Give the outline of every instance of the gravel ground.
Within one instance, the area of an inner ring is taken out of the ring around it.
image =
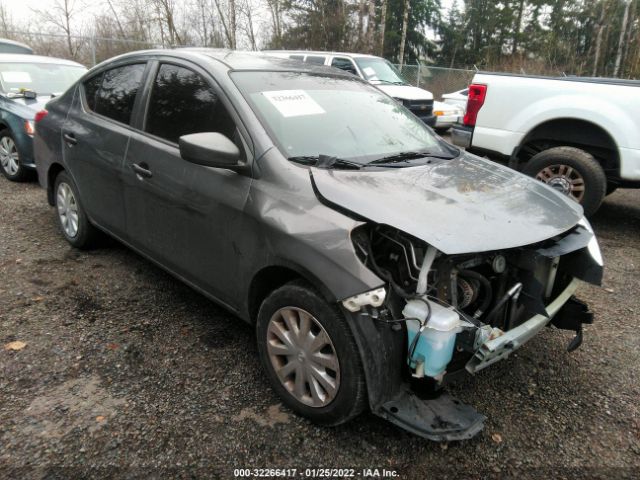
[[[640,335],[639,331],[640,191],[619,191],[609,197],[593,221],[607,264],[603,288],[582,287],[580,293],[596,314],[596,323],[586,328],[585,344],[571,355],[564,352],[571,333],[546,330],[511,358],[455,385],[454,394],[487,415],[486,430],[472,441],[439,445],[411,435],[368,413],[347,424],[333,429],[317,427],[283,408],[262,375],[252,329],[127,249],[113,242],[89,253],[71,249],[58,232],[53,210],[46,204],[44,191],[35,183],[13,184],[1,179],[0,194],[0,478],[88,478],[99,477],[156,478],[234,478],[234,468],[271,468],[344,467],[394,470],[399,478],[542,478],[640,478]],[[8,350],[5,345],[18,341],[27,344],[21,350]]]

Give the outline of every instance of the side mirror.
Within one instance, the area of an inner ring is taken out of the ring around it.
[[[210,167],[231,169],[236,171],[241,169],[245,166],[239,163],[240,157],[240,151],[236,145],[227,137],[217,132],[204,132],[185,135],[179,138],[179,148],[181,157],[186,161],[196,164]]]

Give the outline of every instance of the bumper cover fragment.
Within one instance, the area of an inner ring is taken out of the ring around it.
[[[377,414],[400,427],[417,435],[433,441],[456,441],[469,439],[473,437],[483,429],[486,417],[478,412],[472,407],[465,404],[445,393],[433,399],[424,400],[419,398],[407,388],[403,390],[393,399],[382,405]]]
[[[576,290],[580,281],[574,278],[568,286],[546,308],[548,316],[537,314],[522,324],[506,332],[502,335],[494,339],[486,341],[469,361],[466,366],[466,370],[471,373],[475,373],[500,360],[504,359],[532,338],[543,328],[548,324],[555,315],[571,297]]]

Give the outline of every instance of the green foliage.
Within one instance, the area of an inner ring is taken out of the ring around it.
[[[408,23],[404,62],[409,64],[424,60],[431,57],[435,54],[437,46],[433,41],[428,39],[427,34],[428,29],[440,24],[440,13],[441,9],[440,0],[409,0],[410,7]],[[388,0],[387,22],[385,32],[384,56],[393,62],[397,62],[399,57],[405,0]]]
[[[282,43],[284,48],[289,49],[332,50],[343,50],[349,46],[351,42],[348,34],[351,21],[350,17],[356,7],[355,3],[351,3],[341,0],[286,0],[282,6],[291,20],[283,35]]]
[[[619,76],[635,77],[639,75],[640,37],[639,0],[506,0],[502,1],[478,0],[465,0],[453,4],[438,26],[440,49],[436,62],[449,66],[477,67],[483,69],[522,71],[529,73],[539,73],[611,76],[615,74],[615,66],[617,55],[621,57]],[[625,27],[622,44],[620,40],[626,1],[631,1],[629,17]]]

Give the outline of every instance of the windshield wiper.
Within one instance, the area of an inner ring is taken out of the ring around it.
[[[427,158],[432,158],[450,160],[456,157],[453,156],[440,155],[433,153],[425,152],[410,151],[406,152],[401,152],[401,153],[383,157],[372,161],[367,163],[366,165],[389,163],[404,162],[414,159]]]
[[[374,82],[379,82],[387,84],[396,85],[406,85],[406,83],[402,81],[392,81],[384,79],[380,79],[376,78],[377,79],[372,79],[369,81]]]
[[[362,168],[362,164],[332,156],[321,154],[317,156],[299,156],[289,157],[288,160],[306,165],[315,166],[316,168],[327,169],[338,167],[360,169]]]

